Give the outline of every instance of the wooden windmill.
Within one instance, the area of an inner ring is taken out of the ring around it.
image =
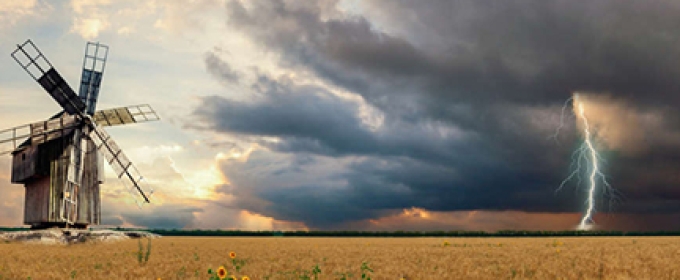
[[[100,223],[100,186],[104,177],[104,158],[113,169],[117,177],[125,183],[127,190],[135,197],[137,204],[148,203],[153,190],[143,184],[143,178],[114,141],[101,127],[157,120],[158,116],[148,104],[95,111],[104,69],[108,53],[108,47],[98,43],[87,42],[79,92],[78,96],[30,39],[13,51],[12,56],[29,75],[42,86],[64,110],[48,120],[0,131],[0,154],[13,154],[11,182],[25,184],[24,223],[36,229],[55,226],[84,228]]]

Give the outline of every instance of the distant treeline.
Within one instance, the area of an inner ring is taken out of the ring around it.
[[[284,236],[289,237],[533,237],[566,236],[680,236],[680,231],[633,232],[615,231],[511,231],[507,230],[494,232],[474,231],[395,231],[391,232],[381,231],[279,231],[261,231],[201,230],[151,229],[146,231],[165,236],[222,236],[267,237],[276,236],[280,237]],[[131,229],[117,228],[117,230],[137,230]]]
[[[680,236],[680,231],[650,231],[642,232],[608,231],[514,231],[506,230],[494,232],[474,231],[395,231],[391,232],[383,231],[251,231],[229,230],[194,230],[172,229],[152,229],[122,228],[118,227],[109,229],[123,231],[145,231],[165,236],[207,236],[262,237],[363,237],[542,237],[561,236],[565,237],[572,236]],[[23,231],[29,228],[0,228],[0,231]]]

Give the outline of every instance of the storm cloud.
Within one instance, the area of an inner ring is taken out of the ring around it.
[[[660,219],[680,213],[680,177],[674,172],[680,168],[679,116],[677,112],[680,66],[680,29],[680,5],[673,1],[591,1],[583,4],[570,1],[362,1],[361,7],[349,9],[337,1],[274,1],[226,2],[226,25],[236,29],[267,52],[276,53],[278,66],[291,75],[272,75],[260,70],[248,72],[252,79],[238,78],[229,62],[207,54],[206,67],[220,81],[237,82],[254,95],[250,102],[218,96],[203,97],[190,126],[220,133],[252,137],[264,150],[254,152],[247,162],[223,162],[222,171],[231,183],[220,191],[243,198],[240,208],[283,220],[300,221],[313,228],[334,228],[356,222],[388,216],[413,206],[433,211],[515,211],[539,213],[575,213],[583,209],[583,192],[572,188],[556,193],[555,189],[568,174],[572,150],[579,144],[580,134],[569,109],[559,135],[551,139],[560,123],[563,103],[575,92],[583,92],[594,100],[610,100],[622,110],[603,110],[601,115],[619,120],[619,128],[639,129],[614,136],[638,135],[635,144],[646,147],[631,153],[620,145],[605,145],[606,171],[613,186],[620,191],[620,202],[610,209],[616,213],[658,215],[655,220],[677,229],[677,221]],[[659,228],[648,223],[620,223],[629,229]],[[314,76],[322,83],[313,83],[294,78],[295,73]],[[339,88],[358,98],[350,98],[337,93]],[[626,120],[633,120],[638,123],[627,127]]]

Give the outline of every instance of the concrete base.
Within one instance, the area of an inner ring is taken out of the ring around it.
[[[133,238],[158,238],[162,236],[142,231],[125,231],[103,230],[92,230],[57,228],[50,229],[21,231],[15,232],[0,232],[0,241],[9,242],[19,242],[45,244],[64,244],[62,245],[90,242],[104,241],[102,242],[126,240]]]

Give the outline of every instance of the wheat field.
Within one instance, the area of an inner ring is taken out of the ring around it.
[[[0,279],[209,279],[208,269],[215,270],[223,264],[229,274],[252,279],[314,279],[314,272],[321,279],[361,279],[363,263],[365,276],[374,279],[484,279],[680,279],[680,238],[666,237],[522,238],[357,238],[229,237],[165,237],[152,240],[149,252],[147,240],[141,240],[142,251],[138,239],[107,243],[91,243],[72,245],[51,245],[8,243],[0,243]],[[235,259],[230,258],[229,252],[235,252]],[[238,273],[233,265],[240,265]]]

